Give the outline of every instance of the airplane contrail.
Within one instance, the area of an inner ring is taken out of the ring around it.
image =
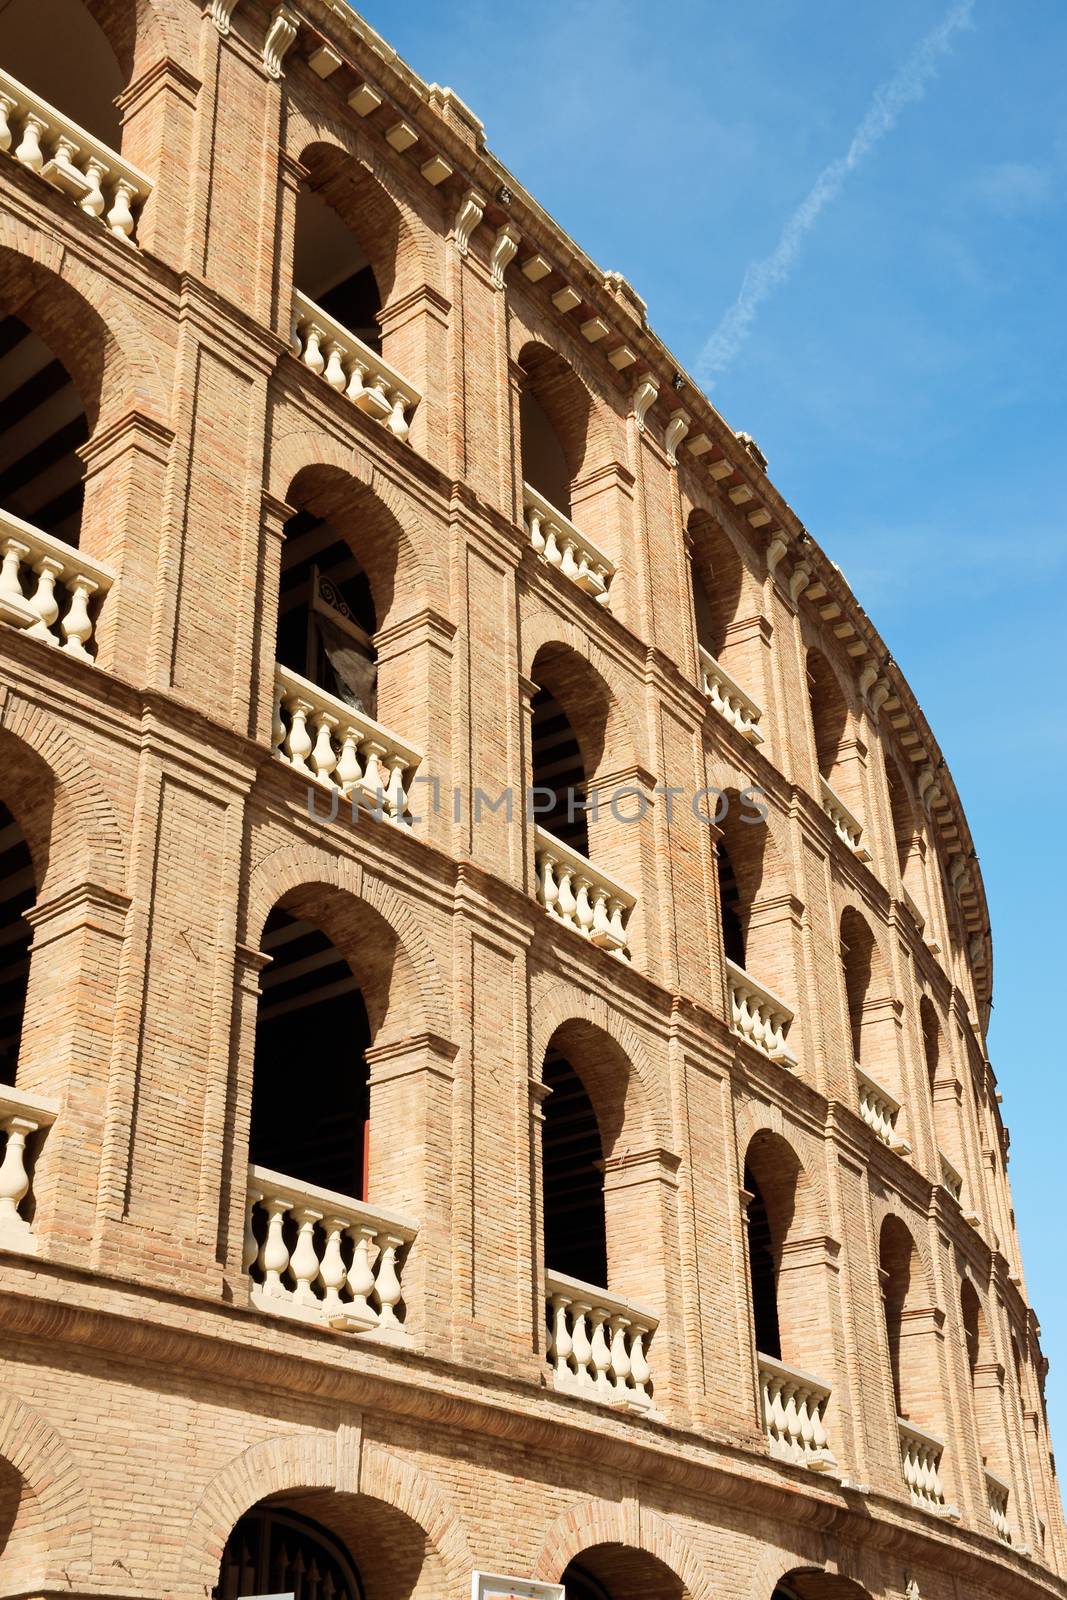
[[[900,70],[877,90],[845,153],[824,167],[807,195],[788,219],[773,252],[747,266],[737,299],[726,311],[701,352],[697,366],[698,377],[710,387],[715,377],[734,359],[748,335],[762,303],[787,280],[805,239],[826,207],[837,197],[847,178],[894,127],[904,107],[921,99],[957,33],[970,25],[975,0],[958,0],[938,25],[925,35]]]

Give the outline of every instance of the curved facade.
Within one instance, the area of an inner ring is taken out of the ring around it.
[[[658,342],[630,285],[591,263],[486,150],[481,124],[450,90],[425,84],[355,15],[317,0],[55,0],[57,51],[27,0],[0,16],[0,1249],[0,1583],[8,1596],[463,1600],[475,1574],[511,1574],[474,1592],[530,1595],[562,1582],[569,1600],[930,1600],[1062,1594],[1067,1545],[1041,1392],[1045,1366],[1022,1278],[995,1080],[985,1049],[992,962],[982,880],[953,782],[913,695],[848,586],[773,487],[757,444],[730,429]]]

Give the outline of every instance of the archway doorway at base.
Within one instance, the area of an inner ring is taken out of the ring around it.
[[[680,1579],[662,1562],[647,1552],[620,1544],[602,1544],[584,1550],[569,1563],[562,1577],[566,1600],[689,1600],[688,1591]]]
[[[261,1503],[240,1518],[231,1532],[223,1552],[214,1600],[238,1600],[251,1596],[292,1594],[295,1600],[366,1600],[359,1572],[344,1546],[318,1523],[283,1506]]]

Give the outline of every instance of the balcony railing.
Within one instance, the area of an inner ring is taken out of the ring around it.
[[[626,960],[629,956],[626,929],[626,923],[637,897],[611,877],[597,868],[585,857],[538,825],[535,829],[536,886],[537,898],[549,915],[573,929],[596,946]]]
[[[944,1490],[940,1474],[940,1465],[945,1443],[935,1436],[922,1432],[903,1419],[897,1418],[903,1478],[914,1504],[929,1510],[942,1511],[946,1509]]]
[[[837,836],[860,861],[868,862],[872,859],[862,841],[863,826],[824,777],[820,777],[820,790],[822,807],[832,823]]]
[[[115,581],[111,569],[90,560],[73,547],[5,511],[0,513],[0,619],[83,660],[93,659],[94,612]]]
[[[758,1357],[763,1423],[768,1437],[772,1456],[816,1472],[831,1472],[838,1464],[830,1449],[824,1423],[825,1413],[831,1390],[809,1376],[761,1353]]]
[[[402,1254],[419,1232],[417,1222],[258,1166],[249,1165],[244,1266],[252,1280],[251,1301],[257,1308],[344,1332],[373,1332],[396,1336],[402,1334]]]
[[[941,1184],[953,1197],[958,1203],[962,1200],[963,1180],[962,1176],[943,1152],[938,1152],[941,1177]]]
[[[548,564],[557,568],[600,605],[609,606],[609,587],[615,572],[614,563],[563,514],[528,484],[524,484],[523,498],[526,529],[533,548]]]
[[[910,1148],[896,1131],[896,1122],[901,1108],[900,1103],[872,1078],[856,1062],[855,1067],[860,1115],[881,1142],[891,1149],[902,1152]]]
[[[994,1530],[999,1538],[1008,1545],[1013,1545],[1013,1537],[1008,1515],[1008,1508],[1010,1492],[1009,1485],[988,1467],[984,1469],[990,1515]]]
[[[0,1133],[5,1136],[3,1158],[0,1162],[0,1248],[25,1253],[35,1253],[37,1247],[33,1229],[25,1214],[32,1201],[32,1173],[27,1163],[27,1141],[40,1130],[50,1127],[58,1113],[58,1106],[53,1102],[10,1087],[5,1087],[0,1090]]]
[[[787,1035],[794,1016],[793,1011],[775,994],[758,983],[741,967],[727,959],[726,963],[731,1012],[731,1029],[739,1036],[774,1061],[789,1066],[796,1066],[797,1059],[787,1042]]]
[[[410,779],[422,759],[421,754],[382,725],[324,691],[300,675],[278,664],[275,669],[275,706],[272,737],[276,755],[299,772],[386,821],[401,825],[409,825]]]
[[[659,1318],[630,1301],[564,1275],[546,1272],[545,1281],[549,1335],[548,1357],[553,1367],[555,1389],[631,1410],[647,1411],[652,1404],[651,1377],[648,1352]]]
[[[153,188],[152,180],[39,96],[0,69],[0,149],[68,197],[88,216],[102,220],[114,236],[129,242],[134,239],[137,214]]]
[[[402,440],[408,437],[412,417],[421,399],[419,391],[405,378],[327,312],[299,291],[294,291],[291,345],[293,354],[338,392],[345,393],[359,409],[381,423]]]
[[[702,689],[720,715],[745,738],[754,744],[763,743],[763,735],[757,726],[763,713],[761,707],[736,682],[719,662],[702,646],[698,650]]]

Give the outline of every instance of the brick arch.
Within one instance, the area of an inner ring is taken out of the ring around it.
[[[415,1522],[457,1586],[474,1564],[457,1510],[432,1477],[380,1446],[367,1441],[362,1448],[358,1491],[350,1484],[348,1471],[339,1467],[337,1439],[331,1434],[305,1432],[274,1436],[250,1446],[218,1472],[206,1486],[187,1530],[174,1593],[202,1598],[216,1582],[223,1549],[233,1527],[244,1513],[267,1496],[304,1489],[321,1489],[357,1493],[382,1501]]]
[[[306,168],[319,169],[330,178],[322,188],[323,198],[333,201],[330,191],[334,184],[351,185],[370,224],[362,231],[353,224],[343,204],[334,207],[357,235],[375,273],[383,307],[425,284],[443,292],[443,255],[438,230],[419,211],[411,195],[405,192],[389,162],[361,130],[335,115],[320,95],[304,105],[290,104],[285,146],[288,154]]]
[[[556,973],[539,975],[548,988],[548,994],[530,1006],[534,1021],[531,1034],[531,1072],[540,1078],[546,1052],[554,1037],[570,1023],[582,1023],[605,1037],[625,1058],[634,1078],[639,1101],[637,1126],[648,1133],[650,1140],[664,1150],[671,1150],[673,1135],[666,1087],[656,1073],[643,1040],[631,1024],[600,996],[565,984]]]
[[[166,424],[169,414],[169,400],[145,327],[113,291],[109,280],[96,273],[65,248],[60,241],[14,215],[0,213],[0,272],[22,264],[18,289],[23,299],[11,309],[28,321],[67,368],[85,405],[91,429],[133,410]],[[50,317],[49,286],[58,304]],[[70,327],[79,329],[78,339],[70,338]]]
[[[934,1260],[929,1241],[921,1224],[924,1219],[916,1217],[909,1212],[899,1195],[889,1190],[872,1194],[872,1209],[873,1235],[877,1249],[880,1245],[883,1224],[890,1215],[905,1228],[910,1236],[922,1273],[922,1290],[928,1306],[936,1307]]]
[[[890,955],[888,931],[871,912],[871,908],[858,896],[836,883],[834,911],[836,933],[840,934],[841,925],[846,913],[852,912],[863,922],[870,933],[874,958],[871,977],[872,994],[877,981],[887,994],[891,983],[892,968]]]
[[[0,749],[8,738],[30,754],[30,765],[47,772],[52,782],[52,810],[48,839],[29,844],[38,870],[37,894],[88,881],[121,892],[125,882],[126,866],[122,835],[110,798],[72,737],[50,713],[12,691],[0,695]]]
[[[394,520],[410,546],[414,576],[425,597],[437,597],[439,609],[445,610],[447,584],[441,554],[441,540],[433,533],[419,505],[382,473],[373,461],[358,448],[322,426],[308,427],[302,421],[270,438],[266,491],[284,505],[296,479],[317,469],[342,474],[369,492],[381,508]]]
[[[30,1494],[38,1501],[42,1570],[38,1576],[43,1587],[66,1586],[79,1577],[84,1581],[74,1588],[86,1587],[93,1571],[93,1531],[96,1521],[90,1494],[78,1465],[57,1431],[37,1412],[9,1392],[0,1392],[0,1457],[16,1471]]]
[[[612,722],[612,743],[619,752],[620,765],[631,759],[641,765],[647,765],[647,752],[644,748],[641,704],[636,690],[610,657],[593,641],[582,627],[551,612],[539,609],[523,616],[521,624],[521,672],[529,679],[539,651],[546,645],[560,645],[581,658],[602,683],[608,697]]]
[[[749,544],[740,540],[719,512],[711,506],[696,502],[691,497],[683,497],[683,515],[690,543],[694,584],[699,581],[703,588],[711,614],[709,620],[721,638],[716,641],[720,650],[726,646],[725,631],[731,621],[762,610],[762,582],[757,569],[755,552]],[[698,606],[697,617],[699,630],[700,610]],[[712,646],[701,640],[709,650]]]
[[[598,467],[623,459],[623,440],[619,421],[603,393],[598,377],[581,350],[564,346],[555,329],[541,328],[529,330],[515,319],[512,328],[512,359],[520,371],[526,373],[530,388],[542,406],[562,449],[572,482],[580,480]]]
[[[738,1166],[740,1172],[753,1139],[760,1133],[772,1133],[788,1146],[796,1160],[806,1194],[805,1222],[821,1232],[829,1234],[830,1228],[830,1208],[825,1184],[818,1160],[822,1145],[788,1122],[780,1106],[748,1099],[737,1107],[735,1118]]]
[[[310,845],[282,843],[257,862],[250,875],[244,919],[246,943],[258,949],[268,915],[279,900],[293,891],[321,884],[345,894],[369,909],[390,931],[411,970],[417,990],[421,1026],[447,1037],[450,1009],[435,956],[412,908],[398,893],[348,858],[331,855]]]
[[[714,1600],[711,1577],[666,1517],[642,1505],[638,1519],[630,1519],[620,1503],[601,1500],[590,1500],[561,1514],[549,1528],[533,1568],[534,1578],[547,1582],[559,1582],[571,1561],[596,1545],[611,1544],[639,1550],[661,1562],[684,1586],[687,1600]]]

